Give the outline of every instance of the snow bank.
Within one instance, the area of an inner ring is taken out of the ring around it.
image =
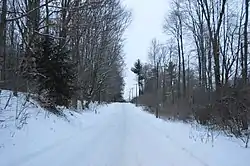
[[[67,110],[63,110],[67,118],[61,118],[49,113],[41,108],[35,101],[31,100],[31,102],[26,102],[24,94],[20,93],[19,92],[18,97],[13,96],[12,92],[8,91],[2,91],[0,97],[0,165],[5,166],[7,161],[10,161],[13,154],[18,155],[26,154],[25,156],[33,156],[28,154],[37,154],[44,150],[57,146],[68,140],[73,134],[89,128],[100,118],[99,114],[96,114],[91,110],[100,108],[93,103],[90,106],[92,107],[89,110],[81,114]],[[105,106],[102,107],[105,114]],[[9,103],[7,106],[6,104],[9,99]]]
[[[210,166],[245,166],[249,165],[250,148],[245,148],[244,149],[245,145],[242,141],[235,138],[230,138],[225,136],[221,133],[208,131],[202,126],[195,124],[191,124],[175,121],[168,121],[154,118],[154,115],[148,113],[142,112],[137,112],[137,113],[145,119],[145,123],[149,123],[157,130],[166,136],[170,140],[172,144],[186,152],[191,157],[198,159],[203,165]],[[179,157],[181,161],[181,156],[179,156]]]

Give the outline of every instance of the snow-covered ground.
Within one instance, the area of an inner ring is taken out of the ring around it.
[[[222,136],[217,136],[212,144],[211,141],[206,142],[201,140],[203,132],[197,130],[190,125],[178,122],[167,122],[159,119],[155,119],[154,116],[145,112],[131,104],[119,103],[112,104],[98,108],[98,115],[91,111],[80,114],[68,111],[66,113],[68,121],[64,119],[51,115],[47,117],[42,109],[31,104],[26,110],[30,117],[25,125],[20,130],[16,129],[14,118],[17,99],[13,98],[9,107],[8,107],[0,113],[0,119],[9,116],[11,117],[6,121],[1,123],[0,134],[0,166],[46,166],[44,165],[54,166],[152,166],[248,166],[250,162],[250,149],[243,148],[240,141],[232,140]],[[6,100],[1,100],[1,109],[5,106]],[[24,101],[21,99],[19,105]]]

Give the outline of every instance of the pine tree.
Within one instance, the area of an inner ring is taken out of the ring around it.
[[[143,67],[139,59],[135,62],[133,69],[132,67],[131,70],[131,71],[135,73],[137,76],[137,80],[139,87],[139,95],[142,95],[143,93],[143,83],[142,81],[144,80],[143,71]]]
[[[76,73],[74,68],[75,64],[74,65],[69,57],[68,51],[64,49],[61,49],[59,43],[54,39],[46,37],[42,37],[34,46],[35,48],[35,62],[36,74],[32,77],[33,79],[35,75],[35,80],[37,87],[38,94],[42,95],[46,98],[47,104],[46,102],[46,107],[54,109],[58,106],[64,106],[69,107],[69,102],[71,98],[74,93],[74,88],[73,84],[75,77],[75,73]]]

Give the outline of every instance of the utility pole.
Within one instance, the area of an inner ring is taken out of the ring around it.
[[[132,101],[134,97],[133,93],[133,89],[135,88],[131,88],[132,92],[132,97],[131,99]]]
[[[136,107],[138,103],[138,97],[137,88],[137,84],[135,84],[136,88],[136,99],[135,97],[136,101]]]
[[[129,103],[131,100],[131,88],[129,91]]]
[[[156,85],[157,83],[156,88],[156,118],[160,117],[159,116],[159,98],[158,95],[159,97],[158,93],[159,79],[158,80],[159,74],[159,62],[157,62],[156,73]]]

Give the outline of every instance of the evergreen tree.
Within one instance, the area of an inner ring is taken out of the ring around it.
[[[142,95],[143,93],[143,82],[144,78],[143,73],[143,67],[139,59],[135,62],[133,69],[132,67],[131,70],[133,72],[137,75],[137,80],[139,88],[139,95]]]
[[[46,98],[47,104],[46,102],[46,107],[53,108],[55,109],[56,105],[69,107],[69,102],[71,98],[74,93],[74,85],[75,73],[74,65],[69,57],[67,50],[61,49],[58,42],[54,39],[46,37],[43,37],[34,45],[35,49],[35,55],[33,55],[35,58],[35,68],[36,74],[31,76],[36,79],[35,80],[37,87],[38,94]]]

